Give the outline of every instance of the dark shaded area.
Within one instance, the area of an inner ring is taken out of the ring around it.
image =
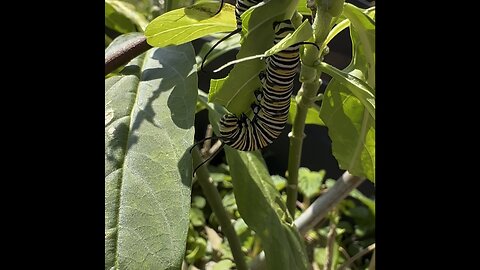
[[[112,39],[112,40],[121,35],[121,33],[116,31],[116,30],[110,28],[106,26],[105,25],[105,30],[104,28],[105,35],[106,35]]]
[[[190,188],[192,185],[192,166],[189,165],[193,163],[192,159],[192,155],[188,152],[189,149],[186,149],[177,164],[178,172],[180,173],[181,179],[182,184]]]
[[[128,125],[124,123],[120,123],[120,124],[112,126],[112,124],[109,124],[109,128],[114,128],[114,133],[111,135],[112,139],[106,142],[105,149],[105,159],[115,164],[113,167],[117,168],[121,167],[124,161],[126,141],[128,140],[128,135],[129,129]],[[133,143],[137,143],[138,137],[136,136],[129,139],[133,141]],[[112,173],[110,172],[106,172],[106,173]]]
[[[152,91],[152,95],[149,97],[147,102],[138,112],[133,122],[131,129],[131,134],[140,126],[141,122],[145,120],[149,122],[153,125],[160,128],[159,124],[155,123],[154,119],[156,114],[153,108],[152,103],[160,97],[161,93],[171,90],[167,104],[170,110],[172,119],[175,125],[183,129],[187,129],[191,127],[191,124],[185,122],[183,116],[181,119],[186,108],[179,107],[176,103],[175,105],[172,97],[182,97],[189,94],[184,92],[183,84],[177,84],[176,82],[183,80],[177,80],[170,78],[173,76],[181,78],[185,78],[184,83],[191,80],[191,76],[196,76],[195,72],[188,75],[189,68],[172,71],[171,67],[177,59],[178,53],[173,53],[173,54],[166,49],[159,49],[154,52],[151,58],[157,60],[161,63],[162,67],[145,69],[141,74],[140,81],[146,81],[155,80],[163,78],[166,81],[162,81],[160,87]]]

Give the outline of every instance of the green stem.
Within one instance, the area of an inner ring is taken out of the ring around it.
[[[292,125],[292,130],[289,134],[290,140],[290,144],[288,166],[288,184],[286,188],[287,200],[287,208],[293,218],[295,211],[298,191],[298,171],[300,164],[304,133],[305,122],[308,108],[309,106],[305,104],[306,102],[306,95],[313,92],[316,93],[316,90],[312,91],[311,87],[304,84],[303,89],[303,94],[300,99],[297,105],[297,113],[295,117],[293,127]]]
[[[242,270],[248,270],[247,265],[245,261],[244,256],[239,239],[222,204],[222,200],[216,188],[213,184],[206,166],[202,166],[197,170],[196,175],[197,180],[200,185],[207,200],[216,216],[224,234],[227,238],[234,258],[237,269]],[[194,163],[195,168],[202,160],[198,149],[194,148],[192,152]]]
[[[288,167],[288,184],[286,189],[287,197],[287,208],[292,217],[295,217],[295,211],[298,192],[298,171],[300,164],[304,134],[305,122],[308,109],[313,105],[316,99],[317,93],[321,84],[320,77],[321,73],[315,70],[315,62],[321,59],[323,52],[319,52],[315,46],[305,46],[305,53],[301,55],[302,63],[301,80],[303,83],[302,87],[297,96],[297,112],[292,126],[292,130],[289,134],[290,140]],[[314,41],[320,48],[324,48],[324,44],[329,33],[334,16],[339,16],[337,6],[343,7],[343,0],[320,1],[316,0],[317,8],[313,25],[313,31]]]

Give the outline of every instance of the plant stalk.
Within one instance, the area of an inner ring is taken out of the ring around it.
[[[122,48],[112,53],[105,56],[105,76],[107,75],[119,67],[127,63],[134,58],[145,52],[152,47],[147,42],[145,36],[128,43]]]
[[[213,184],[206,166],[201,166],[196,173],[197,180],[201,187],[208,202],[216,216],[224,234],[227,238],[231,249],[232,254],[235,260],[236,268],[240,270],[248,270],[245,260],[240,241],[223,206],[222,201],[217,189]],[[192,151],[194,167],[195,167],[202,162],[199,151],[196,147]]]
[[[301,55],[302,63],[301,80],[303,85],[297,96],[297,112],[293,123],[291,132],[289,133],[290,141],[288,167],[288,183],[286,188],[287,198],[287,208],[292,217],[295,217],[295,210],[298,192],[298,172],[300,165],[303,141],[305,134],[304,135],[305,122],[308,109],[314,104],[321,82],[320,78],[321,72],[315,70],[315,62],[322,57],[323,52],[319,52],[317,48],[313,46],[305,46],[305,50],[303,55]],[[313,24],[313,32],[314,41],[320,48],[324,48],[324,44],[329,33],[332,21],[334,17],[330,12],[331,10],[322,6],[324,1],[316,1],[317,7],[315,17]],[[338,2],[342,2],[342,7],[344,0],[333,0],[326,4],[330,5],[334,1],[338,6]]]
[[[347,172],[345,172],[327,192],[314,201],[294,222],[298,229],[301,235],[304,235],[324,218],[328,212],[347,196],[350,192],[361,184],[365,179],[351,174]]]
[[[356,260],[375,249],[375,243],[373,243],[353,256],[338,269],[341,270],[346,270],[348,266],[354,262]],[[372,258],[374,259],[373,255]],[[370,266],[369,267],[370,269]]]

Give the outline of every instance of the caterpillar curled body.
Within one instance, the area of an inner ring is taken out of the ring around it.
[[[240,31],[241,31],[242,27],[241,15],[250,8],[256,5],[261,2],[263,1],[261,0],[237,0],[236,2],[235,9],[235,13],[237,26],[237,30]]]
[[[244,113],[239,117],[233,114],[227,114],[223,115],[219,123],[220,139],[226,144],[237,150],[246,151],[252,151],[263,148],[272,143],[281,133],[285,126],[288,116],[290,104],[290,99],[293,89],[293,82],[299,61],[299,45],[297,44],[288,48],[273,55],[267,59],[267,66],[265,75],[262,79],[262,92],[256,94],[258,105],[252,104],[254,115],[251,121]],[[274,27],[275,35],[274,44],[276,44],[288,34],[293,32],[294,30],[290,20],[275,22]]]
[[[208,137],[195,144],[190,150],[196,145],[208,139],[217,138],[224,144],[226,144],[235,149],[243,151],[252,151],[263,148],[269,145],[280,135],[286,124],[288,117],[291,96],[293,89],[293,83],[299,62],[299,46],[302,44],[308,44],[313,45],[319,49],[317,44],[309,42],[299,42],[267,58],[265,72],[260,73],[259,77],[262,83],[262,91],[258,90],[254,91],[256,102],[251,105],[254,115],[251,121],[244,112],[238,118],[235,114],[227,113],[222,116],[219,123],[219,136]],[[286,20],[273,23],[275,33],[274,44],[279,42],[290,33],[294,32],[294,28],[290,20]],[[221,150],[220,146],[209,158],[201,163],[195,168],[193,173]]]

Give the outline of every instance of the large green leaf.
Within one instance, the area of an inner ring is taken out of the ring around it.
[[[123,1],[113,0],[105,0],[105,21],[106,25],[113,29],[118,30],[118,26],[122,28],[122,33],[128,33],[124,31],[132,28],[133,24],[138,26],[139,29],[143,31],[147,25],[148,22],[144,15],[137,11],[135,5]],[[136,31],[133,26],[133,30],[127,32]],[[125,21],[126,18],[129,22]],[[127,28],[124,27],[127,26]]]
[[[171,45],[176,45],[191,41],[216,32],[226,32],[233,31],[236,27],[236,23],[234,13],[234,7],[229,4],[225,4],[221,12],[217,15],[213,16],[219,7],[217,2],[202,2],[195,5],[188,7],[174,10],[161,15],[152,21],[147,27],[145,31],[145,35],[147,39],[148,44],[155,47],[163,47]]]
[[[370,87],[375,91],[375,21],[370,16],[375,16],[375,10],[373,9],[364,10],[350,4],[346,4],[344,10],[344,14],[351,22],[350,31],[354,47],[354,61],[353,65],[361,71],[364,75],[365,80]]]
[[[247,57],[262,54],[273,46],[273,40],[274,36],[273,27],[273,23],[291,17],[298,1],[277,0],[267,2],[249,9],[242,16],[242,31],[244,36],[241,42],[241,49],[237,55],[237,59],[241,59]],[[249,110],[254,98],[253,92],[261,87],[261,83],[258,77],[260,71],[265,69],[265,62],[257,58],[239,63],[235,65],[226,78],[210,80],[209,101],[225,106],[231,112],[238,115]]]
[[[274,184],[263,159],[259,151],[249,152],[237,151],[228,146],[224,146],[231,174],[235,197],[239,213],[247,225],[260,237],[266,256],[266,261],[268,269],[308,269],[308,261],[303,241],[293,223],[293,221],[286,209],[285,203],[282,199]],[[218,122],[223,112],[223,108],[216,104],[208,103],[205,96],[203,94],[199,96],[199,101],[203,103],[209,111],[209,119],[216,134],[218,134]]]
[[[337,81],[332,81],[327,88],[320,112],[320,116],[328,128],[329,136],[332,141],[332,151],[339,164],[340,168],[344,169],[355,175],[362,177],[366,177],[374,182],[375,178],[375,121],[370,115],[361,102]]]
[[[188,227],[192,173],[192,163],[188,150],[193,140],[195,105],[197,93],[197,79],[194,50],[190,43],[179,46],[159,49],[155,48],[132,60],[125,68],[120,76],[111,77],[105,80],[105,269],[179,269],[185,252],[185,246]]]
[[[352,61],[342,72],[334,75],[325,92],[320,112],[320,116],[328,128],[330,137],[332,141],[332,151],[342,169],[347,170],[354,175],[365,177],[374,182],[375,178],[375,109],[374,105],[375,89],[375,22],[361,9],[349,4],[345,4],[344,14],[350,21],[350,33],[352,41],[353,53]],[[365,91],[355,91],[363,88]]]
[[[272,181],[260,152],[248,152],[238,151],[226,146],[225,149],[228,163],[231,167],[231,172],[235,196],[239,212],[244,220],[253,231],[260,237],[266,256],[267,269],[308,269],[308,262],[304,244],[291,218],[287,213],[285,204]]]
[[[322,62],[318,67],[319,70],[324,72],[328,74],[338,81],[341,84],[351,91],[354,96],[363,104],[369,113],[371,117],[375,120],[375,98],[374,94],[375,90],[371,88],[368,84],[361,79],[364,78],[364,74],[358,70],[354,70],[349,72],[345,72],[341,71],[330,65],[326,63]],[[354,75],[359,73],[360,78],[359,79]]]

